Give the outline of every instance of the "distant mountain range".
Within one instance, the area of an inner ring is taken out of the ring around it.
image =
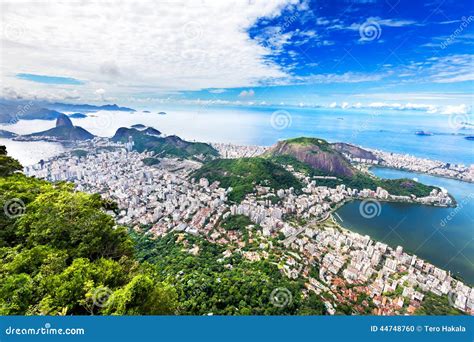
[[[80,113],[75,113],[67,115],[71,118],[87,118],[87,115]]]
[[[17,136],[17,134],[7,131],[3,130],[0,130],[0,138],[5,138],[9,139],[13,138]]]
[[[100,106],[95,105],[83,104],[76,104],[54,103],[48,103],[44,105],[47,108],[56,110],[61,111],[90,112],[94,112],[103,110],[104,111],[115,111],[136,112],[133,108],[121,107],[115,104],[108,104]]]
[[[0,124],[12,124],[20,120],[56,120],[62,112],[78,112],[71,115],[72,118],[86,117],[81,112],[114,111],[135,112],[135,110],[127,107],[120,107],[115,104],[99,105],[79,104],[51,103],[41,101],[9,100],[0,100]]]

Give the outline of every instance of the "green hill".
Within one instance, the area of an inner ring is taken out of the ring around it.
[[[299,171],[309,176],[331,176],[338,179],[317,179],[317,184],[322,186],[335,187],[340,184],[344,184],[349,187],[361,190],[364,188],[374,190],[378,187],[385,188],[391,195],[407,196],[414,195],[418,197],[423,197],[428,195],[435,187],[425,185],[410,179],[399,179],[391,180],[378,178],[359,171],[351,165],[349,161],[337,150],[341,147],[336,144],[330,144],[323,139],[302,137],[279,142],[264,155],[274,162],[283,165],[292,165],[296,171]]]
[[[211,146],[204,143],[188,142],[176,136],[170,136],[164,137],[158,136],[160,132],[150,127],[144,130],[140,130],[133,128],[125,128],[123,127],[118,129],[112,139],[113,141],[125,143],[129,141],[129,137],[133,138],[134,145],[134,149],[140,152],[147,151],[154,151],[157,157],[174,157],[190,159],[207,160],[218,156],[218,152]]]
[[[328,175],[343,176],[349,177],[355,174],[356,170],[351,165],[347,159],[339,152],[332,148],[330,144],[323,139],[302,137],[298,138],[280,141],[265,154],[271,157],[288,156],[292,157],[300,162],[306,164],[312,168]]]
[[[217,159],[204,164],[201,168],[193,173],[191,177],[196,179],[207,178],[210,182],[219,181],[221,187],[227,188],[232,187],[232,191],[229,196],[229,200],[236,202],[240,202],[247,194],[253,192],[255,185],[267,186],[274,189],[287,189],[291,187],[298,191],[302,186],[298,179],[281,166],[265,158],[241,158],[237,159]]]
[[[14,172],[21,168],[18,162],[6,156],[4,147],[0,145],[0,205],[2,209],[0,213],[0,315],[70,315],[115,314],[122,315],[173,314],[177,308],[177,292],[168,283],[158,280],[152,271],[145,264],[141,264],[135,259],[133,243],[124,227],[117,227],[113,218],[105,213],[108,203],[99,196],[75,192],[72,185],[64,183],[54,184]]]

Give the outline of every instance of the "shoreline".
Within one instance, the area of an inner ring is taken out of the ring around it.
[[[334,216],[335,215],[336,215],[342,220],[339,215],[335,212],[331,212],[328,217],[324,220],[317,222],[321,223],[329,219],[340,229],[353,234],[357,234],[361,236],[369,236],[370,239],[374,241],[379,242],[386,244],[392,249],[396,248],[396,246],[394,247],[389,243],[383,242],[379,240],[368,234],[363,234],[359,232],[354,231],[341,225]],[[421,259],[427,263],[439,268],[442,269],[446,270],[445,266],[441,267],[442,266],[437,266],[428,260],[419,256],[419,255],[412,253],[408,253],[415,256],[416,256],[417,259]],[[468,286],[473,287],[474,283],[472,283],[466,280],[461,276],[462,280],[463,283]],[[456,272],[448,271],[452,274],[458,274],[458,272],[454,273]],[[401,247],[405,248],[405,245]]]
[[[423,172],[412,170],[405,168],[397,168],[397,167],[378,164],[379,165],[370,165],[369,170],[369,172],[371,168],[382,168],[395,170],[414,173],[421,175],[426,175],[434,177],[445,178],[445,179],[454,180],[466,183],[473,184],[474,184],[474,181],[467,180],[449,176],[435,174]]]
[[[474,184],[474,180],[464,179],[447,175],[420,171],[404,167],[399,167],[380,164],[368,164],[362,162],[358,164],[367,165],[369,170],[373,167],[385,168],[408,172],[411,172],[422,175],[426,175],[448,179],[456,180],[462,182]],[[24,139],[21,135],[13,138],[5,138],[3,139],[19,142],[44,142],[60,144],[67,150],[63,152],[69,152],[67,151],[78,147],[76,141],[71,141],[42,138],[28,138]],[[225,146],[246,147],[261,151],[267,150],[271,146],[255,145],[244,145],[222,142],[214,142],[212,143],[206,142],[210,145],[217,149],[220,155],[224,158],[237,158],[240,156],[223,156],[216,147],[220,145]],[[398,155],[400,154],[383,150],[384,151],[370,148],[365,148],[355,144],[348,144],[365,149],[367,151],[374,153],[388,153]],[[407,156],[414,158],[423,159],[435,163],[440,163],[440,161],[426,158],[417,157],[408,153]],[[99,139],[111,139],[108,137],[96,137]],[[247,155],[254,157],[259,155],[252,154],[254,155]],[[445,163],[449,165],[453,163]],[[351,163],[355,163],[352,160]],[[30,164],[25,166],[31,166]]]

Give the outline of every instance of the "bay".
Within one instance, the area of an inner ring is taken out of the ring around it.
[[[323,138],[331,142],[347,142],[370,148],[374,148],[397,153],[408,154],[458,164],[474,164],[474,142],[463,138],[468,134],[474,135],[472,127],[460,128],[453,124],[453,116],[437,114],[430,114],[419,111],[369,110],[356,109],[346,110],[340,109],[287,107],[209,106],[175,106],[163,105],[147,113],[140,110],[134,113],[106,111],[91,113],[85,119],[72,119],[74,124],[82,127],[99,136],[111,137],[119,127],[129,127],[134,124],[142,124],[155,127],[167,135],[175,134],[190,141],[217,142],[224,142],[247,145],[274,145],[278,140],[302,136],[310,136]],[[27,134],[54,127],[54,121],[43,121],[39,120],[29,121],[20,120],[16,125],[0,126],[0,129],[10,130],[19,134]],[[431,131],[433,136],[419,136],[414,133],[419,130]],[[167,115],[159,115],[158,111],[165,111]],[[465,121],[472,122],[472,118],[466,116]]]

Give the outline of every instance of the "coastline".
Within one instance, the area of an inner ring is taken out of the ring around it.
[[[121,197],[119,192],[116,198],[122,198],[122,204],[118,206],[125,210],[123,215],[118,218],[118,223],[127,225],[144,224],[149,223],[153,225],[150,231],[157,236],[166,235],[169,229],[178,227],[179,231],[184,231],[192,235],[212,233],[216,227],[212,224],[222,213],[223,207],[218,205],[213,212],[208,209],[213,201],[218,201],[223,204],[222,196],[225,196],[225,189],[212,187],[208,182],[199,183],[197,187],[184,181],[186,172],[175,175],[183,180],[182,185],[190,189],[191,193],[186,190],[190,200],[196,200],[203,201],[203,208],[192,213],[194,219],[190,222],[183,219],[191,209],[187,207],[171,222],[156,217],[158,221],[154,217],[155,209],[167,210],[158,199],[151,207],[149,201],[137,194],[133,205],[127,197]],[[144,155],[134,151],[128,151],[124,148],[120,148],[116,152],[112,152],[103,154],[96,151],[87,164],[86,160],[88,157],[82,160],[86,165],[77,164],[77,156],[71,159],[67,158],[63,161],[57,160],[54,167],[59,173],[51,174],[53,180],[60,180],[64,177],[69,178],[68,174],[62,174],[66,167],[70,166],[77,169],[69,171],[77,175],[82,179],[77,188],[81,191],[104,192],[109,197],[114,195],[114,190],[103,190],[102,184],[109,184],[110,170],[122,170],[124,177],[135,183],[134,188],[147,188],[144,185],[146,181],[132,172],[128,172],[127,168],[143,167],[142,160]],[[297,232],[302,233],[301,229],[294,228],[285,221],[274,219],[271,214],[273,209],[264,205],[253,207],[251,199],[247,204],[243,204],[229,208],[236,214],[243,214],[251,218],[251,220],[259,220],[253,222],[259,224],[263,222],[265,227],[262,230],[262,236],[270,236],[279,231],[284,233],[287,237],[292,235]],[[172,173],[172,169],[150,168],[148,173],[150,178],[154,178],[159,182],[152,182],[153,186],[158,193],[162,187],[168,188],[172,181],[173,177],[164,176],[168,173]],[[359,198],[339,196],[340,200],[337,201],[338,196],[335,191],[332,195],[334,200],[334,207],[329,209],[323,214],[324,218],[328,219],[328,212],[333,213],[339,208],[351,201],[358,199],[369,198],[377,198],[375,197],[367,197]],[[234,237],[232,233],[228,235],[224,234],[219,241],[225,244],[233,242]],[[348,259],[347,251],[336,249],[335,256],[344,259]],[[212,193],[212,197],[206,198],[199,197],[203,189]],[[350,231],[353,236],[357,236],[357,240],[364,240],[363,235],[345,228],[345,231]],[[396,256],[392,255],[394,250],[390,249],[389,260],[397,260]],[[358,276],[365,277],[367,270],[357,271]],[[354,271],[352,266],[349,268],[344,268],[349,274]],[[426,204],[409,201],[401,201],[408,204]],[[422,272],[424,277],[429,274],[422,270],[416,270],[413,272]],[[338,235],[333,236],[327,236],[328,242]],[[249,149],[243,148],[241,153],[248,153]],[[352,275],[347,275],[348,282],[352,279]],[[360,244],[361,251],[366,251],[362,244]],[[301,253],[313,253],[306,249]],[[103,142],[108,144],[108,140],[103,139]],[[394,269],[388,272],[399,272]],[[388,282],[384,286],[392,286]],[[306,226],[303,222],[299,227]],[[87,145],[91,146],[90,142],[82,145]],[[118,180],[110,179],[112,183]],[[311,248],[312,243],[310,243],[307,248]],[[289,205],[288,198],[285,205]],[[324,191],[324,190],[320,189],[315,192]],[[387,202],[395,202],[392,200],[387,200]],[[359,263],[356,265],[360,266],[364,264]],[[155,208],[153,211],[147,208]],[[331,272],[336,276],[338,273]],[[266,228],[269,234],[265,233]],[[209,217],[209,220],[204,218]],[[379,270],[374,269],[374,272]],[[315,244],[316,247],[320,245]]]
[[[408,172],[414,173],[422,175],[426,175],[430,176],[443,178],[447,179],[454,180],[471,184],[474,184],[474,179],[473,181],[445,175],[441,175],[433,173],[424,172],[413,170],[406,168],[401,168],[385,165],[380,164],[376,165],[369,165],[369,172],[371,168],[381,168],[390,169]]]
[[[361,236],[363,236],[361,233],[353,231],[341,225],[334,216],[335,213],[338,217],[340,215],[336,214],[338,213],[332,212],[331,213],[327,219],[331,219],[334,224],[340,229],[349,233],[353,234],[357,234]],[[425,262],[434,266],[431,262],[424,258],[422,258],[415,254],[409,253],[417,258],[422,260]],[[462,278],[462,282],[466,285],[472,287],[474,286],[474,283],[472,283]],[[369,235],[367,235],[371,240],[381,242],[383,242]],[[323,220],[318,222],[318,223],[322,223],[326,220]],[[395,248],[392,246],[388,246],[393,249]]]

